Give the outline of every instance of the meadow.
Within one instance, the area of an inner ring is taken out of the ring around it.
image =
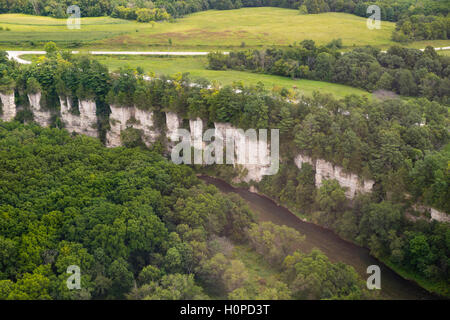
[[[143,23],[105,17],[81,19],[81,29],[71,30],[67,28],[65,19],[59,19],[18,14],[0,14],[0,27],[4,27],[0,34],[0,48],[19,49],[41,48],[46,41],[55,41],[59,46],[92,49],[119,50],[139,50],[143,51],[160,50],[179,50],[208,51],[216,49],[230,49],[242,47],[284,46],[307,39],[313,39],[319,44],[324,44],[336,38],[341,38],[345,47],[371,45],[382,48],[395,44],[389,39],[396,24],[383,21],[381,30],[369,30],[366,25],[366,19],[345,13],[329,13],[305,15],[299,15],[297,10],[265,7],[220,11],[214,10],[199,12],[171,22]],[[437,46],[448,45],[450,41],[413,42],[410,46],[423,47],[427,44]]]

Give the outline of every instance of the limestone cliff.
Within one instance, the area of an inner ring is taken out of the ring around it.
[[[97,119],[96,112],[96,105],[95,101],[91,100],[80,100],[79,103],[80,118],[80,122],[82,133],[92,137],[98,137]]]
[[[232,162],[234,166],[245,170],[246,174],[240,176],[233,182],[248,182],[253,181],[260,182],[270,166],[270,147],[268,143],[262,139],[252,139],[244,134],[244,132],[235,128],[230,123],[214,123],[217,137],[218,135],[224,142],[224,148],[227,144],[234,149],[234,154],[231,159],[225,159],[226,164]],[[229,143],[229,139],[233,138],[234,146]]]
[[[442,222],[450,222],[450,215],[447,214],[431,207],[430,207],[423,205],[416,204],[412,206],[414,210],[415,210],[421,213],[429,213],[431,221],[432,220],[434,220]],[[414,221],[414,218],[410,219]],[[422,216],[421,218],[426,218]]]
[[[29,101],[30,106],[33,114],[34,121],[43,127],[47,127],[50,126],[51,122],[51,115],[50,111],[43,110],[41,106],[41,92],[36,92],[38,93],[31,94],[27,94]]]
[[[109,117],[110,121],[110,129],[107,133],[106,138],[106,147],[116,147],[121,145],[121,140],[120,136],[121,132],[127,128],[127,121],[131,118],[133,114],[134,108],[118,107],[119,106],[110,105],[111,113]]]
[[[176,141],[176,136],[177,138],[176,132],[181,126],[181,118],[176,114],[172,112],[166,112],[166,118],[167,136],[170,142],[171,141]]]
[[[79,115],[76,115],[71,112],[72,107],[70,102],[70,98],[64,98],[60,97],[61,114],[61,118],[64,124],[66,129],[70,132],[75,132],[80,134],[84,134],[93,137],[98,137],[97,121],[96,110],[96,106],[95,101],[89,100],[79,100]]]
[[[64,98],[60,97],[61,115],[61,119],[64,124],[65,128],[70,132],[79,132],[79,128],[81,127],[80,122],[80,117],[71,113],[71,105],[70,98]]]
[[[15,95],[12,93],[8,94],[0,93],[0,97],[2,104],[2,113],[0,118],[4,121],[9,121],[13,120],[16,115]]]
[[[153,143],[159,135],[159,131],[155,129],[153,118],[154,115],[152,111],[147,111],[139,109],[135,107],[121,107],[110,105],[111,112],[110,117],[110,130],[106,136],[106,145],[109,147],[116,147],[121,145],[121,140],[120,135],[122,131],[130,127],[142,131],[142,138],[147,147]]]
[[[358,193],[366,193],[371,192],[374,182],[373,180],[359,178],[357,174],[344,172],[343,168],[321,159],[314,160],[307,156],[300,154],[294,160],[297,167],[301,168],[302,163],[309,163],[315,170],[315,179],[316,187],[320,187],[322,185],[322,181],[326,179],[336,179],[342,187],[346,188],[346,196],[351,199]]]
[[[154,143],[160,134],[159,130],[157,130],[154,121],[154,115],[152,111],[148,111],[135,108],[134,111],[134,117],[136,121],[132,126],[136,129],[141,130],[142,134],[142,138],[147,147]]]

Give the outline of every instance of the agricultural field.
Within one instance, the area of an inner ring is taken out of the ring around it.
[[[139,50],[143,51],[160,50],[178,51],[176,50],[208,51],[216,49],[232,49],[242,47],[260,47],[272,45],[284,46],[307,39],[313,39],[319,44],[324,44],[335,38],[341,38],[345,47],[371,45],[384,48],[394,44],[390,39],[396,24],[383,21],[381,30],[369,30],[366,26],[366,19],[345,13],[329,13],[305,15],[299,15],[297,10],[263,7],[221,11],[213,10],[192,14],[173,22],[143,23],[106,17],[81,19],[81,29],[71,30],[67,28],[65,19],[31,16],[20,14],[6,14],[0,15],[0,49],[42,48],[45,42],[53,41],[62,47],[114,50]],[[412,47],[423,47],[427,45],[441,46],[448,45],[449,41],[442,40],[411,43]]]

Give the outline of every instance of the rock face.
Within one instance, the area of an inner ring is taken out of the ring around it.
[[[62,121],[64,124],[66,129],[70,132],[79,132],[81,127],[80,122],[80,117],[71,113],[71,103],[69,98],[61,98],[60,96],[61,116]]]
[[[95,101],[89,100],[80,100],[79,105],[80,117],[82,134],[85,134],[92,137],[98,137],[97,121],[96,110],[96,105]]]
[[[33,114],[34,120],[38,124],[43,127],[47,127],[50,126],[51,122],[51,115],[50,111],[46,111],[42,109],[40,102],[41,102],[41,92],[37,92],[37,93],[27,95],[29,100],[30,106]]]
[[[138,109],[134,107],[120,107],[111,105],[110,124],[111,128],[106,137],[106,143],[107,147],[116,147],[122,145],[120,135],[122,131],[130,127],[141,130],[142,134],[142,138],[147,147],[153,143],[159,135],[159,132],[154,129],[153,112]]]
[[[447,214],[431,207],[429,207],[422,205],[416,204],[412,206],[414,210],[424,213],[426,212],[430,214],[431,220],[435,220],[441,222],[450,222],[450,215]]]
[[[107,132],[106,139],[106,147],[117,147],[121,145],[120,133],[127,128],[127,122],[132,116],[134,108],[119,107],[111,105],[110,107],[111,111],[110,118],[110,131]]]
[[[203,122],[200,118],[194,119],[196,120],[190,119],[189,122],[191,137],[191,146],[195,148],[193,149],[200,150],[204,150],[206,144],[203,141]],[[202,154],[199,152],[195,153],[194,154],[194,163],[198,164],[203,163],[202,158]],[[199,157],[196,160],[195,157]]]
[[[15,97],[14,93],[8,94],[6,94],[0,93],[0,97],[2,105],[2,113],[0,118],[4,121],[9,121],[13,120],[16,115],[16,112]]]
[[[134,128],[142,131],[142,136],[143,140],[147,147],[154,143],[160,134],[161,133],[157,130],[153,119],[154,115],[152,111],[148,111],[135,108],[134,112],[134,116],[137,122],[133,124]]]
[[[234,154],[225,155],[225,162],[229,164],[232,163],[235,167],[238,166],[246,170],[246,174],[234,180],[234,182],[248,182],[252,181],[259,182],[267,172],[270,167],[270,147],[267,142],[262,139],[253,139],[248,136],[246,136],[244,132],[235,128],[230,123],[215,123],[216,136],[221,136],[224,142],[224,146],[226,149],[227,144],[234,150]],[[231,138],[234,142],[234,146],[229,144]]]
[[[70,132],[75,132],[81,134],[87,135],[93,137],[98,137],[96,107],[95,101],[89,100],[79,100],[79,106],[80,116],[76,115],[71,112],[72,107],[69,98],[64,98],[66,99],[60,97],[61,113],[61,117],[66,129]]]
[[[436,220],[442,222],[450,222],[450,216],[443,212],[437,210],[433,208],[430,208],[431,219],[434,220]]]
[[[177,138],[176,132],[181,126],[181,118],[176,114],[172,112],[166,112],[166,118],[167,136],[170,141],[176,141],[176,136]]]
[[[356,174],[350,173],[345,173],[342,167],[336,166],[329,162],[321,159],[314,160],[307,156],[300,154],[294,160],[297,167],[301,168],[302,163],[308,163],[314,167],[316,172],[315,179],[316,187],[320,187],[322,185],[322,181],[326,179],[336,179],[342,187],[346,187],[346,196],[351,199],[358,193],[366,193],[371,192],[374,182],[373,180],[367,179],[360,179]]]

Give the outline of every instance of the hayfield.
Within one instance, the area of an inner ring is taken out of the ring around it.
[[[360,46],[369,44],[382,47],[393,44],[390,38],[395,23],[383,22],[381,30],[369,30],[366,26],[366,19],[345,13],[329,13],[310,15],[299,15],[297,10],[277,8],[263,7],[221,11],[213,10],[196,13],[177,20],[173,22],[141,23],[106,17],[94,18],[81,18],[81,30],[71,30],[67,28],[65,19],[58,19],[17,14],[0,14],[0,27],[9,28],[11,31],[0,31],[0,46],[30,47],[30,40],[35,44],[47,41],[55,41],[62,45],[80,42],[86,47],[122,50],[148,50],[152,48],[163,48],[173,50],[190,48],[199,51],[215,48],[234,48],[243,45],[250,47],[258,47],[272,45],[284,46],[307,39],[313,39],[321,45],[335,38],[341,38],[346,47]],[[169,48],[169,38],[173,44]]]

